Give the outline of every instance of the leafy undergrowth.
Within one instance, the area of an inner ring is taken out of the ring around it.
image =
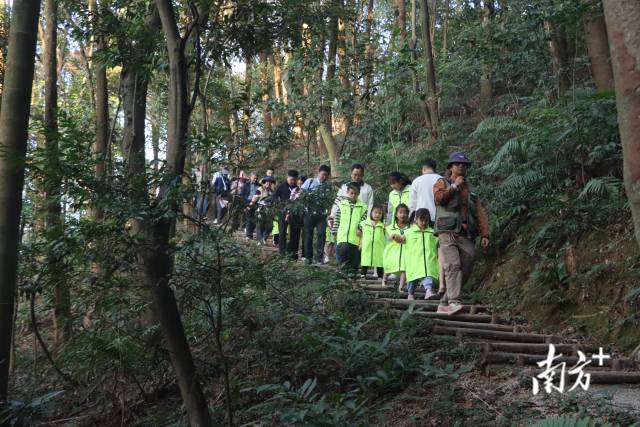
[[[530,321],[536,328],[552,333],[561,333],[598,341],[604,344],[614,344],[618,350],[633,350],[640,342],[640,319],[638,311],[640,253],[630,231],[595,230],[585,234],[553,255],[532,255],[526,244],[527,240],[523,237],[516,239],[499,258],[489,259],[479,266],[474,287],[478,290],[483,299],[492,303],[501,311]]]
[[[332,426],[525,425],[550,413],[586,413],[625,425],[625,412],[617,409],[602,415],[592,408],[608,407],[576,403],[558,409],[558,405],[531,401],[530,378],[517,373],[499,378],[481,376],[475,366],[479,356],[477,347],[431,334],[431,321],[408,312],[383,311],[369,304],[367,294],[351,286],[351,278],[329,268],[305,268],[278,258],[263,259],[216,231],[205,231],[176,245],[176,274],[173,281],[199,375],[206,392],[214,425],[228,424],[227,397],[233,413],[233,425],[267,426],[286,425]],[[148,310],[144,293],[133,286],[120,286],[104,292],[111,303],[96,307],[68,345],[54,352],[56,363],[71,382],[59,378],[34,344],[23,303],[20,316],[13,400],[2,412],[15,425],[69,425],[73,426],[150,425],[186,425],[186,420],[168,356],[153,324],[144,320]],[[42,308],[36,312],[45,340],[51,341],[50,313]],[[218,250],[226,255],[219,260]],[[126,284],[124,275],[117,280]],[[42,300],[35,307],[46,306]]]

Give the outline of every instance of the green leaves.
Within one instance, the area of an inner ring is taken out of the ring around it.
[[[588,197],[599,198],[616,197],[620,196],[623,190],[623,183],[621,179],[611,176],[595,178],[588,181],[579,195],[578,198],[584,198]]]

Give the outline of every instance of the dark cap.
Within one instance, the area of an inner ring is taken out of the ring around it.
[[[260,183],[271,182],[275,182],[275,180],[274,178],[269,176],[266,176],[261,179]]]
[[[471,160],[467,157],[465,153],[461,152],[455,152],[449,155],[448,166],[449,166],[453,163],[464,163],[470,166],[472,164]]]

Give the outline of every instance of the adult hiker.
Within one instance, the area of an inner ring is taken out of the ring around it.
[[[314,261],[319,264],[324,264],[324,248],[326,239],[327,219],[328,206],[324,203],[328,193],[331,189],[328,178],[330,177],[331,170],[328,165],[320,165],[316,178],[309,178],[302,184],[301,188],[304,193],[304,203],[305,207],[303,233],[304,244],[303,247],[303,252],[306,264],[310,264]],[[315,257],[314,256],[314,229],[316,234]]]
[[[434,184],[433,189],[436,207],[436,215],[434,233],[438,236],[439,244],[438,255],[441,261],[445,279],[446,292],[442,297],[438,309],[438,313],[454,314],[463,309],[460,299],[461,288],[471,274],[473,266],[475,251],[475,239],[480,236],[483,249],[489,246],[489,228],[487,216],[479,198],[471,189],[467,182],[466,177],[471,162],[463,152],[454,152],[449,157],[446,176],[440,179]]]
[[[411,213],[423,208],[429,210],[431,222],[435,222],[436,208],[434,197],[434,184],[443,177],[436,173],[437,164],[435,160],[428,158],[422,161],[421,167],[422,175],[414,179],[410,186],[408,206]]]
[[[229,202],[230,180],[229,172],[226,166],[222,165],[219,171],[216,172],[212,178],[212,191],[215,195],[216,209],[216,217],[213,224],[221,224],[224,217],[227,211]]]
[[[273,219],[273,191],[271,187],[274,181],[273,177],[265,176],[261,181],[261,187],[257,190],[248,206],[246,208],[247,211],[254,211],[257,224],[257,238],[260,244],[266,244],[266,240],[268,236],[272,231]]]
[[[250,206],[251,202],[261,186],[258,182],[257,174],[255,172],[250,174],[249,182],[244,186],[244,192],[243,196],[246,206]],[[253,239],[253,234],[256,227],[255,207],[245,210],[245,236],[247,240]]]
[[[348,185],[353,183],[358,184],[360,191],[358,198],[361,201],[367,206],[367,215],[369,215],[374,203],[374,192],[371,186],[363,181],[365,170],[363,164],[352,164],[351,171],[351,182],[343,184],[340,188],[337,194],[328,219],[330,225],[332,228],[332,223],[338,212],[340,201],[347,198],[347,193]]]
[[[274,194],[274,200],[283,208],[279,221],[279,231],[280,233],[278,245],[280,254],[284,256],[286,252],[292,259],[297,259],[299,246],[302,219],[299,214],[291,209],[290,200],[297,195],[299,188],[297,185],[297,180],[299,175],[297,170],[289,170],[287,174],[286,180],[276,187]]]

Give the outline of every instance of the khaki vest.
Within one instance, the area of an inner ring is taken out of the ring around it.
[[[457,190],[446,205],[436,205],[436,217],[434,229],[434,234],[437,235],[441,232],[452,232],[457,234],[461,234],[463,229],[463,219],[461,213],[460,193]],[[476,204],[477,196],[469,188],[467,201],[468,211],[466,238],[474,239],[478,236],[479,232],[477,225],[477,219]],[[446,189],[452,185],[451,180],[447,178],[443,178],[446,184]]]

